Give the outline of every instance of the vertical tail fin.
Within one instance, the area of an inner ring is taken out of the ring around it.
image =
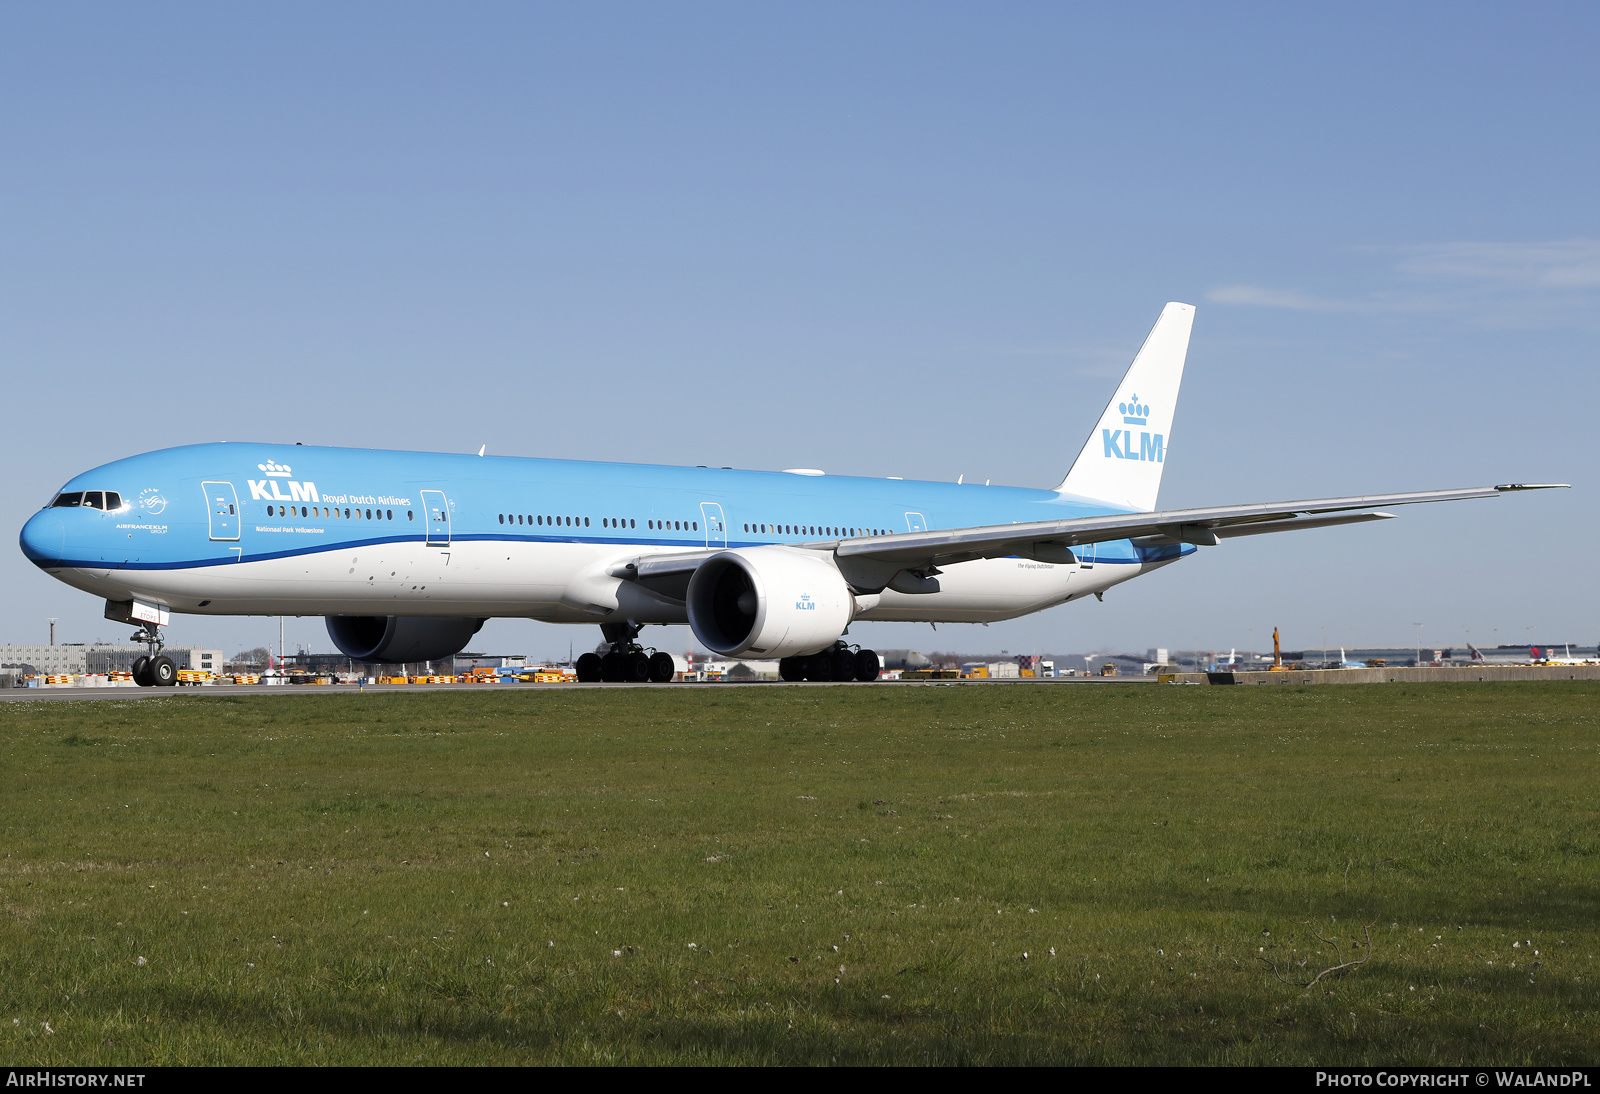
[[[1154,511],[1195,312],[1193,304],[1167,303],[1068,474],[1056,490],[1135,511]]]

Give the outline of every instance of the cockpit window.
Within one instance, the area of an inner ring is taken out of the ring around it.
[[[58,494],[52,502],[50,507],[89,507],[110,512],[121,510],[123,502],[119,493],[111,491],[86,491],[84,492],[65,492]]]

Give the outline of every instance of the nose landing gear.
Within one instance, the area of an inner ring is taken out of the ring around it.
[[[131,674],[136,684],[142,687],[168,687],[177,684],[177,667],[171,659],[159,653],[163,645],[158,625],[146,622],[131,638],[132,642],[145,644],[150,652],[135,659],[131,668]]]

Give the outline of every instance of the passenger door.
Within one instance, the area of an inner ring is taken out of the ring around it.
[[[214,541],[238,541],[240,537],[240,523],[236,490],[232,482],[220,482],[209,481],[201,483],[208,507],[210,539]]]
[[[451,520],[448,501],[442,491],[424,489],[420,493],[427,523],[425,544],[433,546],[448,546],[451,540]]]
[[[717,503],[702,502],[700,506],[706,535],[706,547],[713,549],[725,549],[727,545],[727,533],[721,506]]]

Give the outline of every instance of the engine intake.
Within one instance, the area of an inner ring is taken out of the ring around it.
[[[328,633],[337,648],[351,658],[368,663],[402,663],[440,660],[460,652],[483,625],[484,619],[467,617],[328,616],[326,622]]]
[[[784,547],[753,547],[720,552],[700,564],[689,583],[686,602],[690,625],[700,643],[721,656],[757,655],[770,659],[819,652],[837,641],[853,617],[855,605],[847,584],[830,561],[813,552]]]

